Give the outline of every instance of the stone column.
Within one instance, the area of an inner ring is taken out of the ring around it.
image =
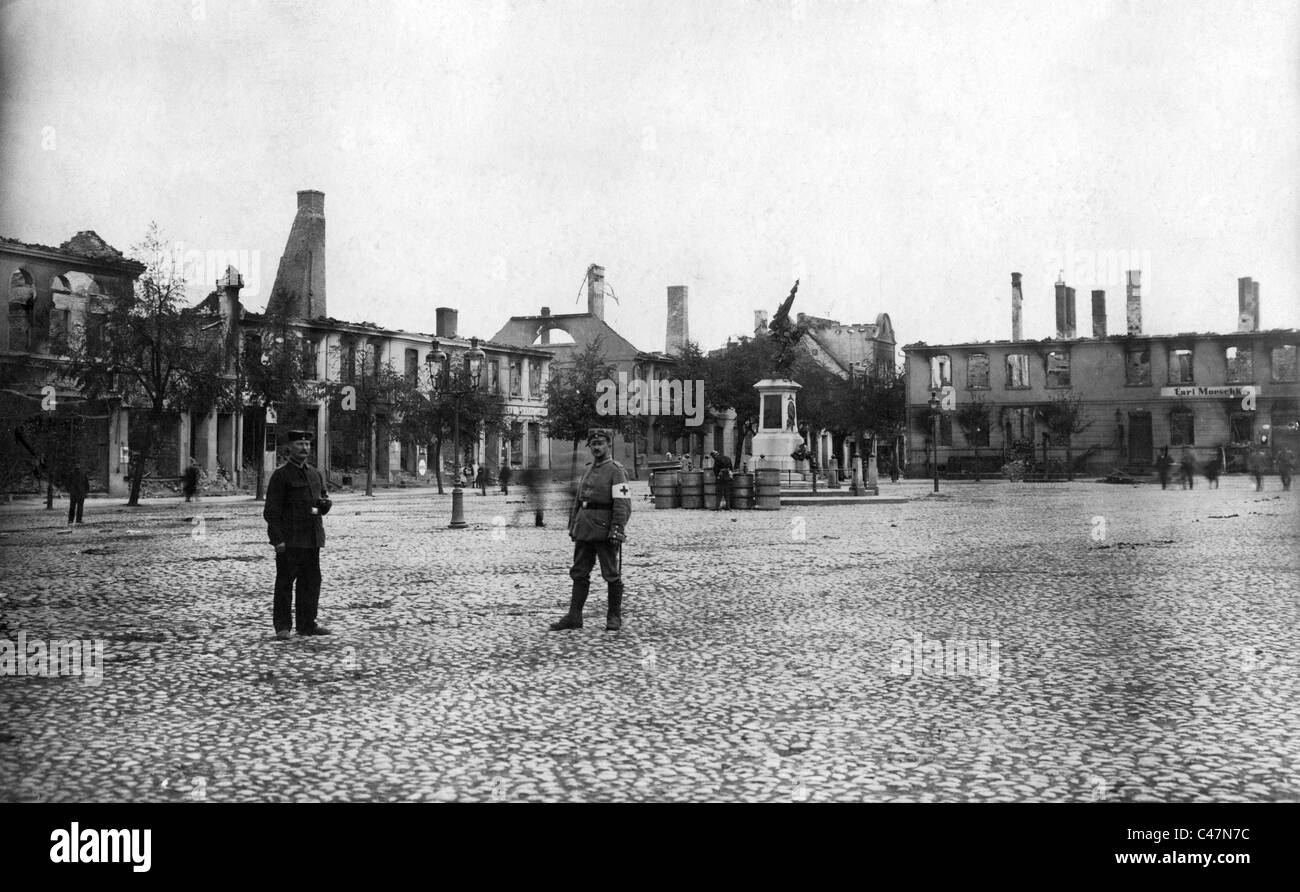
[[[316,461],[317,467],[327,482],[330,462],[329,451],[330,447],[329,438],[329,403],[325,399],[318,404],[315,427]]]
[[[122,454],[125,450],[129,457],[129,410],[124,407],[119,407],[113,411],[110,421],[110,428],[108,464],[108,491],[110,495],[124,497],[129,495],[129,481],[126,477],[129,465],[121,461]]]
[[[177,467],[173,470],[176,476],[182,475],[187,467],[191,449],[193,429],[192,412],[178,412],[177,417]],[[160,476],[163,472],[163,468],[159,468]]]
[[[206,413],[202,422],[203,432],[203,441],[206,447],[202,460],[206,474],[215,475],[217,470],[217,456],[218,452],[217,431],[217,411],[214,409]]]

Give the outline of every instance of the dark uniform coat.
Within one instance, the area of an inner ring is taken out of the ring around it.
[[[615,529],[621,534],[630,517],[631,510],[630,489],[626,486],[627,476],[622,465],[610,458],[598,464],[588,465],[576,489],[576,500],[570,516],[569,533],[573,541],[599,542],[608,541],[611,529]]]
[[[319,471],[308,463],[300,466],[291,461],[278,468],[272,475],[267,488],[264,516],[268,526],[268,536],[272,545],[283,543],[290,548],[321,548],[325,542],[324,529],[320,514],[312,514],[311,509],[318,499],[326,496],[326,487]]]

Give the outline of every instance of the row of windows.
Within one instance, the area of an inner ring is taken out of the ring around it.
[[[479,388],[489,393],[499,394],[503,392],[501,377],[502,367],[508,363],[509,395],[516,398],[522,395],[523,358],[510,360],[485,359]],[[356,381],[359,362],[369,361],[373,364],[372,373],[377,375],[383,364],[381,352],[368,347],[345,343],[339,349],[340,381]],[[319,373],[318,359],[319,347],[318,342],[304,337],[301,342],[303,374],[314,381]],[[404,350],[404,376],[409,383],[420,382],[421,352],[414,348]],[[534,398],[542,398],[542,364],[540,359],[529,358],[529,395]],[[261,352],[261,337],[256,334],[247,334],[246,339],[246,350]]]
[[[1196,445],[1195,411],[1184,408],[1169,410],[1169,445],[1177,447]],[[1007,442],[1018,440],[1035,442],[1034,408],[1019,408],[1008,412],[1002,423],[1002,429]],[[1241,444],[1253,442],[1256,416],[1252,413],[1234,412],[1229,415],[1228,443]],[[953,418],[946,414],[940,417],[939,442],[942,447],[953,447]],[[990,445],[989,430],[980,428],[965,438],[967,447],[986,447]],[[1295,409],[1275,410],[1272,418],[1274,427],[1283,428],[1297,419]]]
[[[1248,346],[1230,346],[1223,349],[1226,384],[1252,384],[1255,375],[1253,349]],[[1272,382],[1294,382],[1300,379],[1297,372],[1297,345],[1289,344],[1272,348],[1270,362]],[[1128,385],[1151,385],[1150,348],[1135,348],[1127,351],[1125,359],[1125,378]],[[1168,384],[1194,384],[1193,350],[1175,347],[1168,352]],[[1008,389],[1030,388],[1030,353],[1007,354],[1004,366],[1004,386]],[[1046,353],[1045,382],[1047,387],[1071,387],[1069,351],[1056,350]],[[990,389],[991,369],[989,354],[973,353],[967,356],[967,387],[971,389]],[[931,357],[931,388],[952,385],[950,356],[944,354]]]

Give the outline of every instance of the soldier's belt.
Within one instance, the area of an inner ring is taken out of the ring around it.
[[[579,508],[606,509],[612,509],[612,503],[595,502],[587,501],[579,501]]]

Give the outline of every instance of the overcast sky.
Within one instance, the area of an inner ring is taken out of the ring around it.
[[[690,286],[690,335],[707,349],[751,328],[754,309],[774,310],[797,276],[803,280],[794,309],[855,323],[889,313],[901,345],[1009,338],[1011,271],[1025,274],[1025,336],[1051,336],[1057,271],[1078,291],[1079,333],[1089,334],[1090,290],[1107,289],[1111,332],[1123,329],[1123,268],[1142,267],[1146,332],[1235,331],[1238,276],[1260,280],[1263,327],[1299,327],[1300,6],[1293,2],[821,2],[400,2],[228,0],[0,0],[0,235],[54,246],[87,228],[126,251],[154,220],[187,250],[245,252],[248,306],[263,308],[302,188],[325,192],[328,312],[335,317],[431,332],[435,305],[458,307],[461,333],[491,337],[512,314],[573,312],[587,264],[601,263],[620,302],[607,301],[607,319],[642,350],[663,349],[667,285]]]

